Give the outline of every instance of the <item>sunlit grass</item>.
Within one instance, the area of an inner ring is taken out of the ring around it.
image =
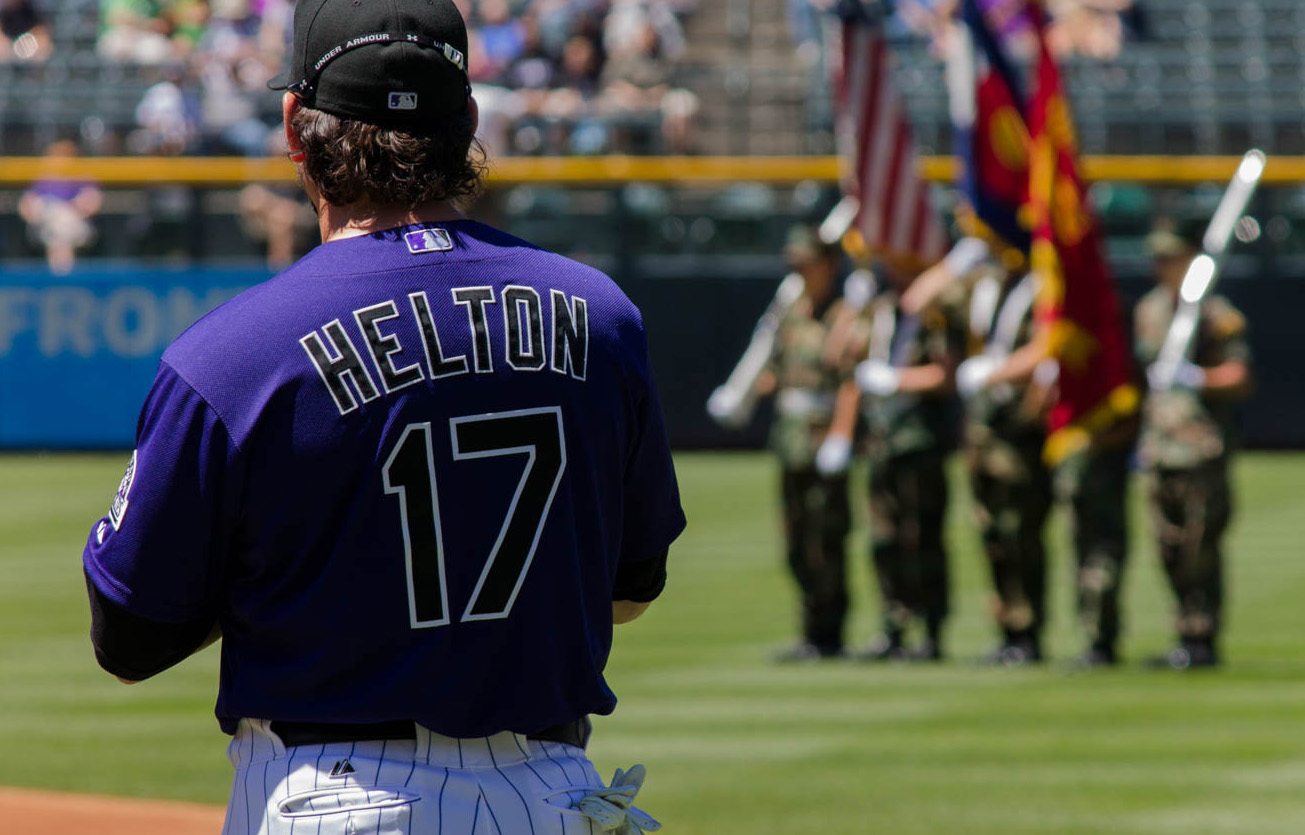
[[[1247,453],[1237,465],[1238,517],[1229,540],[1228,666],[1212,673],[1145,673],[1134,662],[1168,645],[1171,606],[1135,489],[1132,558],[1126,577],[1125,664],[1118,670],[1077,674],[1062,663],[1082,649],[1073,614],[1072,575],[1059,519],[1048,531],[1055,559],[1049,649],[1055,660],[1041,668],[1015,671],[981,669],[970,660],[992,645],[985,572],[967,516],[965,485],[957,480],[948,532],[954,581],[949,662],[934,666],[878,666],[850,663],[777,667],[767,656],[796,634],[796,599],[780,555],[776,466],[766,455],[684,454],[677,459],[690,527],[672,552],[668,590],[640,621],[619,628],[608,676],[622,701],[613,716],[598,719],[591,752],[603,774],[642,761],[650,771],[639,803],[665,822],[667,833],[1272,833],[1297,831],[1305,815],[1305,542],[1305,455]],[[218,654],[211,650],[142,685],[125,688],[97,669],[91,652],[80,553],[87,532],[112,499],[126,456],[0,456],[0,779],[4,784],[224,803],[230,777],[223,737],[212,716]],[[863,528],[849,539],[855,607],[850,632],[857,643],[869,638],[877,618]]]

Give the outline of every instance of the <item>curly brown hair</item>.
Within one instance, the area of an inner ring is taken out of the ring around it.
[[[393,130],[337,116],[302,106],[293,115],[290,127],[299,138],[304,152],[304,172],[328,203],[338,207],[360,203],[414,207],[430,201],[471,199],[480,193],[486,164],[483,147],[474,135],[475,126],[469,112],[442,119],[438,130],[428,134]]]

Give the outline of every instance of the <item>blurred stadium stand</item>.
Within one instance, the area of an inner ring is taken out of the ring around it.
[[[1069,59],[1066,71],[1085,152],[1116,154],[1238,154],[1251,145],[1276,154],[1305,154],[1305,2],[1286,0],[1138,0],[1148,21],[1144,38],[1129,41],[1114,60]],[[782,0],[723,0],[703,5],[689,22],[690,57],[681,77],[701,98],[700,135],[706,152],[740,154],[828,153],[832,149],[827,93],[822,64],[795,47]],[[942,64],[918,37],[900,30],[894,39],[898,77],[924,154],[947,153],[951,144]]]
[[[135,125],[135,109],[158,70],[101,59],[94,51],[99,24],[98,0],[35,0],[34,4],[50,24],[55,48],[51,57],[43,62],[0,61],[0,153],[11,155],[36,154],[57,138],[81,135],[93,146],[106,137],[124,134]]]
[[[1253,145],[1275,154],[1305,153],[1301,111],[1305,106],[1305,4],[1294,0],[1140,0],[1148,21],[1145,39],[1131,41],[1112,60],[1069,59],[1066,69],[1086,153],[1235,154]],[[785,13],[786,0],[720,0],[701,4],[685,21],[689,52],[676,71],[677,82],[697,93],[702,105],[696,121],[698,149],[704,153],[753,154],[827,153],[832,147],[828,129],[829,106],[819,62],[795,44]],[[161,69],[108,61],[94,52],[100,17],[98,0],[34,0],[50,22],[55,48],[48,62],[0,62],[0,155],[36,153],[56,137],[81,134],[91,151],[110,150],[135,123],[134,110],[145,90],[160,77]],[[895,39],[898,77],[925,153],[946,153],[950,143],[942,65],[919,38],[902,31]]]
[[[1117,58],[1103,61],[1072,57],[1065,68],[1085,153],[1132,154],[1206,154],[1239,153],[1252,146],[1277,154],[1305,153],[1302,113],[1305,96],[1305,5],[1297,0],[1140,0],[1148,22],[1144,38],[1126,43]],[[928,55],[917,40],[899,42],[899,78],[922,144],[931,153],[945,152],[950,145],[941,62]]]

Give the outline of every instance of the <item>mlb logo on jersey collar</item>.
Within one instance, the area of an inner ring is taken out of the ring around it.
[[[413,254],[419,254],[438,251],[447,251],[453,249],[453,243],[448,232],[442,228],[427,228],[407,232],[404,236],[409,251]]]

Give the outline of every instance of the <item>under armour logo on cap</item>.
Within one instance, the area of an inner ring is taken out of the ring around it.
[[[388,98],[388,108],[391,110],[416,110],[418,97],[416,92],[390,92]]]

